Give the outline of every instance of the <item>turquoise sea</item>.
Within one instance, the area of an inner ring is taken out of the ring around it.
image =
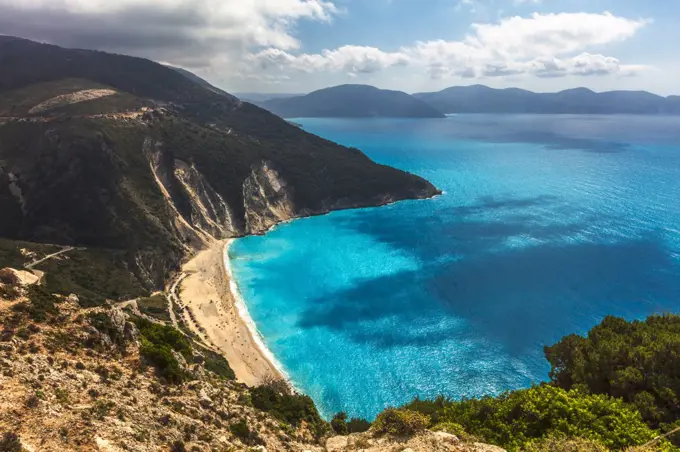
[[[680,309],[680,118],[619,116],[458,115],[436,120],[386,120],[296,119],[306,130],[343,144],[358,147],[375,160],[422,175],[446,192],[433,200],[403,202],[380,208],[345,211],[283,224],[264,236],[239,239],[230,249],[233,271],[246,304],[265,341],[297,387],[312,397],[326,417],[340,410],[371,419],[384,407],[402,404],[415,396],[428,397],[444,394],[457,398],[493,394],[547,380],[549,368],[542,349],[568,333],[584,333],[609,313],[631,319]]]

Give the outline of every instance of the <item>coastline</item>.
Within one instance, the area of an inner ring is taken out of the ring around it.
[[[182,267],[182,272],[185,276],[180,283],[179,296],[182,305],[186,308],[182,314],[185,325],[207,345],[225,356],[235,373],[238,380],[250,386],[256,386],[272,379],[283,379],[289,381],[276,359],[266,347],[239,294],[237,284],[233,281],[228,258],[228,247],[234,239],[216,241],[205,249],[200,251]]]
[[[257,324],[253,320],[233,274],[231,266],[231,260],[229,256],[229,250],[235,239],[232,238],[227,240],[223,248],[223,262],[225,273],[230,290],[232,299],[240,318],[241,322],[245,325],[249,332],[252,340],[258,348],[260,354],[267,360],[269,364],[275,368],[277,376],[283,379],[292,387],[292,383],[289,376],[284,369],[282,365],[265,343],[262,335],[257,328]]]

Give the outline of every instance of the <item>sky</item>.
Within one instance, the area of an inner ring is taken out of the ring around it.
[[[144,57],[190,70],[229,92],[299,93],[345,83],[358,83],[411,92],[435,91],[451,86],[481,84],[499,88],[516,87],[544,92],[584,86],[599,91],[620,89],[645,90],[664,95],[680,94],[680,0],[0,0],[0,34],[18,36],[68,47],[89,48]]]

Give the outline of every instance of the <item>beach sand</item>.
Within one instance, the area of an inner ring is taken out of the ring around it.
[[[179,293],[180,303],[190,309],[193,314],[193,321],[187,315],[183,316],[192,330],[198,333],[207,345],[224,355],[235,373],[238,380],[251,386],[255,386],[267,380],[285,378],[267,355],[268,353],[259,339],[248,325],[249,318],[243,319],[248,314],[239,312],[237,301],[231,291],[230,272],[225,268],[224,253],[229,241],[218,241],[199,253],[183,266]]]

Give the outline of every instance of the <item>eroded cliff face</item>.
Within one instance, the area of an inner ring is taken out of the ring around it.
[[[170,209],[174,229],[181,239],[187,251],[200,248],[210,242],[213,237],[210,233],[201,228],[200,221],[194,221],[191,215],[181,212],[178,206],[182,193],[178,193],[176,189],[177,178],[174,166],[175,161],[167,157],[163,151],[162,143],[148,138],[144,142],[144,151],[148,155],[150,168],[157,186]],[[193,206],[198,203],[191,197],[189,203],[192,211],[199,210]]]
[[[263,161],[254,167],[249,175],[242,183],[242,209],[234,209],[210,184],[202,173],[192,164],[166,154],[163,149],[163,142],[146,139],[145,150],[149,158],[149,164],[158,188],[163,195],[172,214],[174,228],[184,244],[187,251],[199,249],[213,241],[250,234],[258,234],[263,233],[273,226],[296,216],[290,188],[286,182],[269,162]],[[237,218],[233,211],[244,211],[244,218]]]
[[[268,162],[263,162],[254,168],[243,184],[243,197],[246,219],[246,232],[252,234],[262,233],[282,221],[289,220],[295,216],[295,209],[290,190],[286,182]]]

